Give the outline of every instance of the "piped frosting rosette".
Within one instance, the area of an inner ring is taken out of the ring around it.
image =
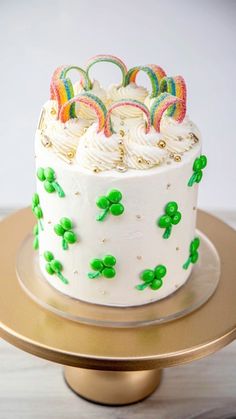
[[[81,119],[70,119],[64,123],[57,119],[57,102],[50,99],[44,106],[42,111],[41,126],[42,130],[40,131],[41,141],[43,145],[50,146],[57,155],[62,159],[68,162],[72,161],[76,153],[77,147],[81,136],[85,131],[89,125],[88,121]]]
[[[180,124],[174,118],[170,117],[166,114],[162,118],[160,126],[160,131],[164,140],[166,144],[166,148],[171,152],[180,154],[187,151],[193,147],[197,142],[201,140],[201,135],[198,129],[194,123],[190,120],[187,115]]]
[[[89,93],[88,93],[77,96],[76,102],[85,104],[91,108],[93,108],[97,116],[97,121],[90,126],[86,132],[80,139],[79,145],[77,150],[76,159],[77,163],[82,167],[97,172],[103,171],[115,168],[119,164],[120,152],[119,137],[117,134],[113,134],[109,140],[105,134],[103,129],[105,124],[107,113],[106,107],[99,98]]]

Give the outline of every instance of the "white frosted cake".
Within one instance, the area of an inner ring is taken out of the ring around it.
[[[136,66],[128,70],[123,62],[116,57],[103,55],[91,58],[84,69],[74,66],[62,66],[54,72],[51,83],[51,96],[42,109],[35,139],[37,192],[33,197],[32,208],[37,220],[34,230],[34,247],[39,253],[39,263],[42,274],[51,286],[70,297],[91,303],[116,306],[129,306],[145,304],[162,299],[172,294],[187,281],[193,266],[198,261],[198,249],[200,242],[195,233],[198,184],[201,180],[207,161],[205,156],[201,154],[201,140],[199,131],[186,115],[186,86],[182,76],[170,77],[157,65]],[[123,82],[105,89],[95,80],[90,80],[89,69],[99,61],[111,62],[120,68]],[[139,71],[143,71],[150,80],[150,91],[138,84],[137,77]],[[73,84],[68,76],[73,71],[79,75],[79,81]]]

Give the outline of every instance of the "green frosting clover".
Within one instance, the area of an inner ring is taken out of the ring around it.
[[[195,159],[193,166],[193,172],[194,172],[188,182],[188,186],[192,187],[194,183],[198,183],[201,181],[203,174],[202,169],[204,169],[207,165],[207,158],[205,155],[201,155],[201,156]]]
[[[41,208],[40,203],[39,195],[36,193],[35,193],[32,198],[32,210],[34,214],[38,220],[41,230],[43,230],[43,228],[42,221],[41,221],[43,217],[43,213]]]
[[[39,231],[38,224],[36,224],[33,229],[33,233],[34,237],[33,246],[34,250],[37,250],[39,247]]]
[[[57,235],[62,237],[62,248],[65,250],[67,250],[69,246],[67,245],[69,244],[73,244],[77,241],[77,237],[75,233],[72,231],[73,225],[72,221],[68,218],[64,217],[60,219],[59,224],[54,225],[54,230]]]
[[[54,260],[54,256],[50,251],[46,251],[45,253],[44,251],[44,257],[47,263],[45,266],[47,272],[51,275],[56,274],[56,275],[64,284],[68,284],[69,282],[61,273],[61,272],[63,269],[62,263],[55,259]]]
[[[153,270],[151,269],[147,269],[143,271],[140,275],[141,280],[145,283],[137,285],[136,288],[139,290],[143,290],[148,287],[149,287],[153,290],[157,290],[162,287],[163,283],[162,279],[166,274],[167,270],[165,266],[163,265],[157,265]]]
[[[165,214],[160,217],[157,221],[158,226],[162,228],[165,228],[165,233],[164,231],[163,238],[165,239],[169,238],[172,230],[172,225],[177,225],[180,221],[182,216],[180,212],[178,210],[178,205],[176,202],[172,201],[165,206]]]
[[[63,190],[60,185],[56,182],[56,178],[55,171],[51,168],[50,167],[43,169],[45,168],[40,167],[37,171],[37,176],[39,180],[43,182],[44,186],[44,188],[48,193],[52,193],[56,191],[58,194],[60,198],[65,197],[65,194]]]
[[[191,263],[195,264],[197,261],[199,257],[198,249],[200,245],[200,240],[197,236],[194,240],[191,241],[189,251],[189,257],[185,263],[184,262],[183,269],[187,270],[190,264]]]
[[[88,277],[91,279],[94,279],[99,277],[102,276],[109,279],[113,278],[116,274],[114,267],[116,263],[116,259],[114,256],[110,255],[106,255],[103,259],[100,259],[96,258],[91,260],[90,263],[91,268],[96,272],[88,273]]]
[[[122,194],[119,190],[113,189],[106,195],[108,196],[101,196],[97,199],[96,204],[99,208],[103,210],[96,218],[97,221],[103,221],[108,213],[110,212],[112,215],[117,216],[121,215],[124,211],[124,207],[122,203],[120,203],[120,202],[122,198]]]

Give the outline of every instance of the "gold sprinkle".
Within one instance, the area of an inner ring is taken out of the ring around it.
[[[141,219],[141,215],[136,215],[137,220],[138,219]]]
[[[196,206],[193,206],[193,210],[196,210]]]
[[[170,158],[174,158],[174,153],[170,153],[169,156]]]
[[[164,148],[166,147],[166,142],[164,140],[160,140],[158,143],[158,147],[163,149]]]
[[[176,251],[179,251],[179,247],[176,247]]]
[[[48,223],[49,224],[53,223],[49,220]]]
[[[78,192],[75,192],[75,195],[78,196],[80,195],[80,192],[76,191]]]
[[[137,159],[138,163],[143,163],[143,158],[142,157],[138,157]]]
[[[137,259],[140,260],[142,259],[142,256],[137,256]]]
[[[167,189],[168,189],[172,186],[171,185],[169,182],[167,185]]]
[[[50,112],[52,116],[53,115],[56,115],[57,112],[56,112],[55,108],[52,107]]]
[[[94,167],[93,170],[94,173],[99,173],[100,171],[101,170],[97,167]]]
[[[120,136],[123,137],[125,136],[125,131],[121,129],[119,132]]]
[[[119,159],[120,162],[123,162],[123,156],[120,156]]]
[[[175,154],[174,159],[176,162],[180,162],[181,160],[181,156],[180,155],[176,155]]]
[[[124,121],[122,119],[120,122],[121,127],[122,126],[124,126]]]
[[[176,137],[178,138],[178,141],[183,141],[183,137],[181,136]]]
[[[196,144],[199,140],[197,136],[192,132],[190,132],[189,135],[190,138],[194,140],[194,141]]]
[[[119,145],[123,145],[123,140],[119,140],[118,143]]]
[[[75,156],[75,152],[72,150],[68,151],[67,154],[68,158],[73,158]]]
[[[76,270],[72,273],[77,274],[78,274],[78,271]]]
[[[106,241],[105,237],[104,239],[101,240],[101,243],[105,243]]]

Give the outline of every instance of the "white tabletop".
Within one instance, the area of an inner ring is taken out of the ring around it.
[[[62,367],[24,352],[10,345],[4,341],[0,339],[0,419],[68,419],[88,419],[92,418],[101,419],[130,419],[191,419],[195,418],[214,419],[223,419],[236,417],[236,342],[232,343],[218,352],[203,359],[181,366],[164,369],[164,377],[161,385],[156,392],[144,401],[130,406],[118,407],[108,407],[92,404],[82,399],[69,390],[62,377]],[[236,227],[236,220],[229,214],[220,213],[222,217],[232,225]]]

